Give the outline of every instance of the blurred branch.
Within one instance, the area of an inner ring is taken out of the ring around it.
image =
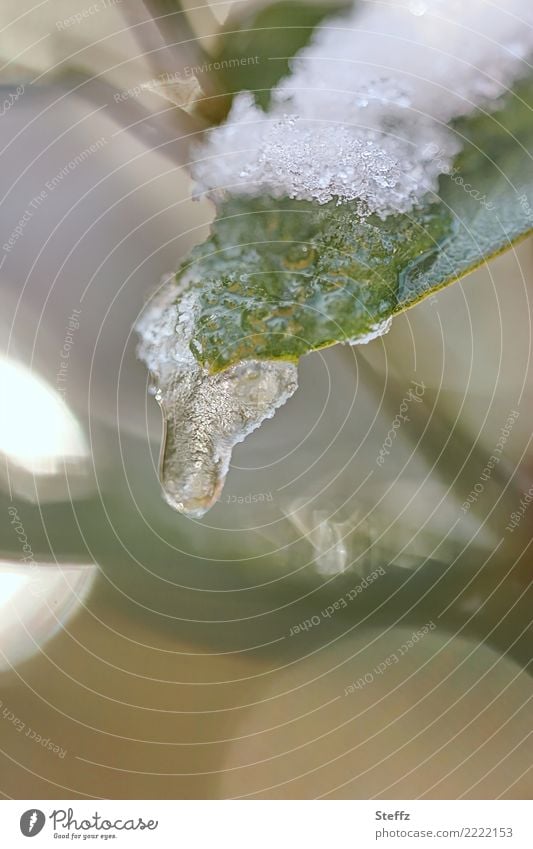
[[[156,50],[154,62],[158,74],[178,73],[185,79],[193,75],[197,78],[204,94],[203,98],[198,101],[195,112],[211,123],[216,122],[226,113],[229,105],[229,99],[220,82],[218,75],[209,70],[211,56],[202,45],[203,37],[193,30],[186,12],[182,5],[174,0],[142,0],[150,16],[148,26],[143,26],[139,37],[146,40],[146,49]],[[208,35],[216,35],[219,31],[220,27],[208,4],[201,10],[206,17],[209,30]]]
[[[461,493],[465,479],[477,481],[488,460],[487,452],[477,444],[474,437],[466,431],[457,418],[452,420],[433,394],[427,389],[417,405],[409,407],[410,425],[410,439],[432,469],[437,469],[442,482]],[[502,458],[501,462],[492,470],[492,475],[485,485],[492,507],[491,512],[497,508],[499,514],[509,515],[515,508],[521,493],[532,484],[523,471]],[[356,350],[357,366],[367,385],[374,391],[376,399],[392,418],[397,414],[406,388],[389,372],[386,379],[386,392],[383,394],[383,377],[360,350]],[[470,513],[476,516],[480,522],[492,521],[487,515],[480,500],[472,504]],[[524,526],[523,533],[517,532],[513,537],[518,550],[529,542],[529,534]]]
[[[124,17],[130,24],[143,53],[147,55],[155,75],[180,73],[185,75],[185,69],[201,63],[205,55],[181,5],[173,0],[143,0],[143,2],[125,5]]]

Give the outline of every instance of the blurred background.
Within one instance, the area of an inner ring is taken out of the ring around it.
[[[2,109],[0,120],[0,344],[0,791],[5,798],[529,798],[533,789],[531,746],[531,512],[521,508],[532,481],[530,352],[533,243],[526,242],[395,320],[389,334],[360,347],[340,346],[304,357],[299,366],[300,387],[288,404],[236,449],[221,501],[200,521],[178,515],[162,501],[157,473],[162,427],[145,368],[136,360],[134,322],[161,279],[206,235],[214,211],[208,200],[192,201],[186,161],[207,122],[223,118],[236,80],[200,71],[231,53],[218,33],[262,28],[261,61],[285,62],[276,22],[298,20],[303,44],[326,6],[281,4],[274,19],[267,4],[213,3],[201,7],[151,2],[3,2],[1,15]],[[205,93],[201,108],[183,108],[141,87],[160,74],[195,68]],[[409,408],[382,464],[376,462],[400,409]],[[487,472],[487,464],[500,443],[502,459]],[[242,40],[235,56],[253,55]]]

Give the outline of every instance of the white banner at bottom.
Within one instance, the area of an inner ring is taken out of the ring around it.
[[[185,847],[193,849],[219,849],[283,849],[300,846],[306,849],[366,848],[371,846],[420,848],[456,846],[514,849],[531,849],[533,842],[531,822],[532,804],[526,801],[274,801],[171,801],[141,800],[19,801],[8,800],[0,802],[0,828],[2,847],[28,846],[28,840],[35,839],[34,847],[59,846],[72,843],[124,847]]]

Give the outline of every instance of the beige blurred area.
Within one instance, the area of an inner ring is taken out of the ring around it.
[[[168,56],[164,49],[163,37],[153,20],[154,16],[170,16],[176,34],[182,36],[181,50],[172,52],[176,72],[180,71],[179,63],[181,54],[184,67],[196,48],[194,44],[187,44],[187,36],[198,36],[204,50],[215,37],[219,24],[209,4],[167,4],[163,2],[145,3],[140,0],[45,0],[41,2],[4,0],[0,19],[5,35],[0,52],[3,66],[2,77],[5,82],[17,81],[34,75],[47,82],[76,70],[91,75],[104,75],[109,84],[125,89],[151,78],[155,73],[173,70],[165,66]]]
[[[47,751],[12,727],[2,726],[2,793],[15,798],[386,798],[531,798],[531,679],[516,665],[487,648],[456,638],[446,642],[431,634],[399,664],[364,689],[345,696],[345,687],[400,648],[410,633],[404,628],[389,633],[369,632],[297,660],[260,661],[243,652],[237,655],[210,654],[170,633],[164,638],[147,623],[93,597],[92,612],[81,613],[67,631],[47,646],[46,653],[24,664],[3,682],[2,699],[23,721],[68,751],[64,759]]]
[[[162,501],[157,476],[162,421],[144,369],[136,358],[133,324],[159,281],[205,237],[213,211],[209,201],[191,201],[192,186],[181,160],[191,132],[189,117],[134,97],[118,104],[111,95],[159,72],[131,25],[142,4],[114,3],[65,32],[55,24],[85,8],[80,2],[18,3],[4,0],[0,17],[11,37],[5,91],[22,75],[29,82],[23,96],[1,117],[0,210],[2,246],[37,195],[45,195],[10,250],[0,254],[0,352],[5,374],[26,390],[2,394],[0,505],[0,793],[7,798],[532,798],[532,681],[531,675],[531,509],[514,534],[504,529],[531,477],[531,297],[533,290],[533,244],[529,240],[395,321],[389,334],[362,347],[338,346],[302,359],[299,391],[273,419],[237,448],[221,501],[201,522],[178,516]],[[512,409],[520,409],[502,461],[475,507],[465,517],[460,507],[482,470]],[[425,387],[381,472],[374,461],[413,378]],[[218,25],[211,9],[190,13],[187,26],[209,41]],[[333,606],[379,566],[386,571],[345,606]],[[49,189],[47,183],[99,138],[105,141]],[[72,337],[64,379],[57,378],[67,333]],[[29,79],[58,63],[62,70],[31,85]],[[109,74],[84,84],[102,62]],[[74,309],[80,326],[68,329]]]

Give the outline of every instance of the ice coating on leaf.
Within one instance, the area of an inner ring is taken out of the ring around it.
[[[354,345],[366,344],[386,334],[390,331],[392,324],[392,315],[383,321],[375,325],[368,333],[360,335],[352,339],[345,340],[347,344]]]
[[[292,73],[274,89],[269,112],[262,112],[248,92],[237,96],[226,124],[212,130],[206,143],[198,150],[193,172],[201,188],[215,193],[254,194],[265,192],[274,196],[326,202],[332,199],[359,200],[361,213],[387,214],[408,211],[427,194],[436,191],[439,174],[449,172],[453,159],[460,149],[460,141],[446,126],[453,119],[469,113],[477,106],[490,110],[512,82],[530,69],[524,60],[533,50],[533,5],[530,0],[509,0],[499,8],[482,0],[390,0],[386,2],[358,2],[353,10],[320,26],[311,44],[292,61]]]
[[[212,374],[197,362],[190,348],[196,319],[197,297],[194,289],[186,290],[169,277],[147,307],[136,327],[141,338],[137,353],[148,367],[156,386],[155,396],[162,410],[166,428],[161,464],[161,481],[165,499],[173,508],[190,516],[202,516],[216,501],[220,495],[230,463],[232,449],[289,399],[297,387],[297,370],[294,364],[281,361],[248,361],[239,363],[220,373]]]

